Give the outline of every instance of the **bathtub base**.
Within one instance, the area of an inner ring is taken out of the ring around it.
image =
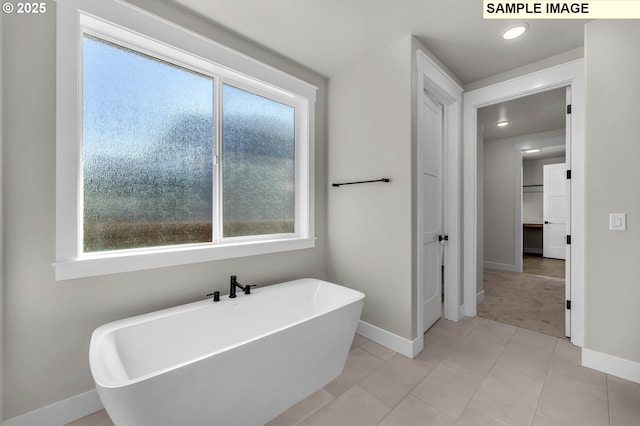
[[[117,426],[173,426],[177,425],[202,426],[220,425],[229,426],[262,425],[329,382],[342,373],[362,308],[363,300],[358,301],[326,314],[224,352],[151,378],[131,386],[115,388],[97,386],[98,393],[109,415]]]

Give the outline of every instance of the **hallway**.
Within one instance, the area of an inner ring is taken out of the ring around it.
[[[485,269],[483,277],[484,301],[477,306],[477,312],[478,316],[557,337],[565,338],[565,286],[564,273],[565,261],[532,255],[525,255],[523,259],[523,273],[518,273],[489,269]]]

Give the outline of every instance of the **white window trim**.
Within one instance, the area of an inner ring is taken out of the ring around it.
[[[55,272],[56,280],[62,280],[202,262],[310,248],[315,247],[314,158],[314,127],[316,87],[265,64],[134,6],[118,0],[57,0],[57,77],[56,210],[56,253]],[[272,97],[275,92],[283,99],[289,99],[308,113],[296,114],[296,184],[295,233],[253,238],[223,238],[216,244],[199,244],[131,250],[112,251],[87,255],[82,254],[79,221],[82,216],[81,189],[81,117],[82,95],[80,84],[82,33],[85,27],[101,33],[112,31],[114,25],[141,36],[141,40],[150,39],[189,53],[181,61],[199,69],[204,69],[221,77],[223,81],[241,87],[249,84],[252,92],[262,91]],[[305,138],[308,143],[297,143]]]

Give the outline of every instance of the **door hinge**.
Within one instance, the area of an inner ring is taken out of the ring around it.
[[[571,114],[572,112],[572,105],[570,104],[568,105],[567,106],[567,114]]]
[[[567,235],[566,238],[566,244],[570,245],[571,243],[571,235]]]
[[[571,179],[571,170],[566,170],[566,179]]]
[[[444,241],[448,241],[448,235],[439,235],[438,240],[440,242],[444,240]]]
[[[567,310],[571,310],[571,302],[570,300],[566,300],[566,308]]]

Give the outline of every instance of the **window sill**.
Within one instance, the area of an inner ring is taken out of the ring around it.
[[[53,264],[55,268],[55,277],[56,281],[151,269],[241,257],[305,249],[315,247],[315,238],[297,238],[295,239],[260,241],[217,245],[178,247],[151,251],[147,250],[136,252],[115,252],[107,254],[57,262]]]

